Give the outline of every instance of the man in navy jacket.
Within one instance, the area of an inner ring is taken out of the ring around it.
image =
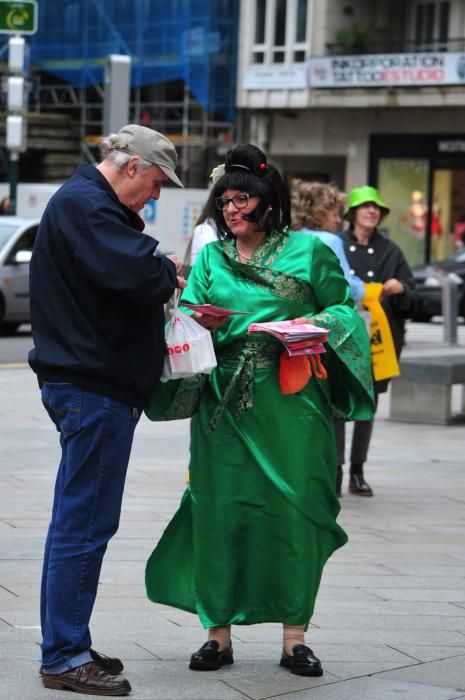
[[[62,455],[57,475],[51,521],[45,547],[41,594],[42,654],[42,681],[46,687],[100,695],[127,695],[131,689],[128,681],[117,677],[124,667],[121,660],[105,656],[92,649],[89,622],[96,595],[100,571],[107,544],[118,528],[125,479],[134,432],[139,416],[161,375],[164,351],[164,305],[184,280],[176,275],[180,265],[174,256],[155,255],[158,242],[143,233],[144,224],[138,213],[149,199],[159,197],[161,186],[168,180],[183,186],[175,173],[177,151],[165,136],[140,125],[128,125],[102,142],[103,161],[96,167],[84,163],[50,200],[40,223],[30,268],[31,321],[34,345],[28,360],[38,377],[42,400],[59,433]]]

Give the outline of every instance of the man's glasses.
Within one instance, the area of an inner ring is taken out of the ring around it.
[[[215,198],[215,202],[216,206],[219,210],[225,210],[231,202],[238,209],[243,209],[248,205],[249,201],[250,195],[245,193],[241,193],[236,195],[231,198],[219,197]]]

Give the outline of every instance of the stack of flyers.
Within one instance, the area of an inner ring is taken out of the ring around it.
[[[248,328],[248,333],[267,333],[272,335],[278,339],[284,346],[290,356],[301,355],[321,354],[326,351],[323,344],[328,339],[329,329],[318,327],[308,323],[296,324],[290,321],[280,321],[282,322],[252,323]]]

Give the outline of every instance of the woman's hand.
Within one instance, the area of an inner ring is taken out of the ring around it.
[[[402,282],[395,278],[391,278],[384,283],[380,297],[380,301],[385,297],[393,295],[403,294],[405,292],[405,288]]]
[[[198,312],[194,312],[193,317],[199,324],[205,328],[214,332],[225,323],[229,316],[214,316]]]
[[[314,322],[312,318],[302,317],[301,317],[291,320],[291,324],[309,324],[314,325]]]

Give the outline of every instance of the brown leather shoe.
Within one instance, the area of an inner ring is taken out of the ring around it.
[[[70,690],[79,693],[104,696],[125,696],[129,694],[131,690],[129,682],[125,679],[117,679],[100,669],[95,662],[90,662],[76,668],[61,674],[55,675],[43,673],[42,678],[43,685],[47,688],[61,690]]]
[[[112,676],[117,675],[123,671],[124,667],[123,663],[119,658],[113,657],[109,657],[100,653],[93,649],[90,649],[89,652],[93,660],[98,667],[103,671],[107,673]],[[43,676],[44,670],[41,665],[39,672]]]

